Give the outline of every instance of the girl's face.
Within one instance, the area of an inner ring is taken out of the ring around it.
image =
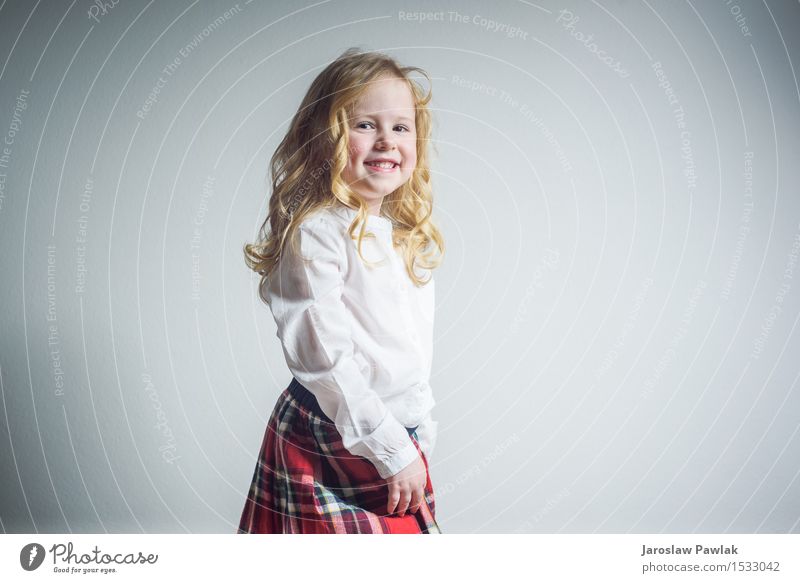
[[[355,106],[354,116],[349,120],[348,131],[350,145],[349,160],[343,174],[344,179],[365,201],[374,215],[379,215],[383,198],[410,180],[416,165],[416,150],[417,146],[414,99],[411,90],[403,79],[385,77],[370,84],[368,89]]]

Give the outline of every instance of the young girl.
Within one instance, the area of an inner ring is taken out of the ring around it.
[[[267,427],[249,493],[241,517],[238,533],[439,533],[428,467],[438,429],[430,413],[435,404],[430,384],[434,298],[433,270],[440,264],[445,246],[440,232],[431,221],[432,201],[427,151],[431,122],[427,94],[408,76],[418,67],[403,67],[385,54],[360,52],[351,47],[316,77],[271,161],[273,187],[268,214],[257,243],[244,246],[248,267],[261,274],[260,297],[270,306],[292,380],[278,398]]]

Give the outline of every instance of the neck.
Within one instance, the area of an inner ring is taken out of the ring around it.
[[[368,214],[376,216],[380,216],[380,212],[382,204],[382,199],[376,201],[368,202]]]

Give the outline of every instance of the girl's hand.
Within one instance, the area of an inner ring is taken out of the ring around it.
[[[388,490],[388,498],[387,513],[392,514],[396,509],[400,517],[404,516],[407,510],[415,514],[424,499],[424,491],[427,481],[427,476],[424,463],[419,454],[416,459],[405,468],[396,474],[387,478]]]

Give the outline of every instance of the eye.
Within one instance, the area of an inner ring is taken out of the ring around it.
[[[364,125],[370,125],[371,127],[372,123],[370,122],[365,121],[363,122],[359,122],[356,126],[357,128],[361,128]]]
[[[396,126],[396,128],[401,128],[405,131],[407,132],[411,131],[405,126],[399,125],[401,126]]]

